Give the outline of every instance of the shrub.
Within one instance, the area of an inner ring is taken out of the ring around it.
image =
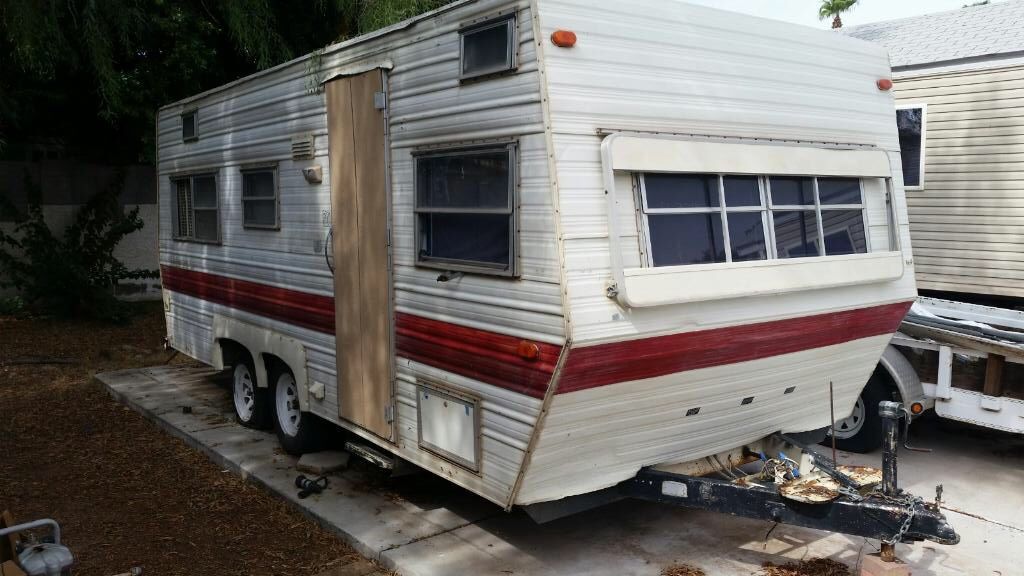
[[[26,213],[21,213],[8,201],[0,201],[0,208],[12,217],[15,223],[13,231],[9,233],[0,232],[0,288],[13,288],[19,291],[28,309],[68,317],[82,317],[119,322],[127,319],[129,308],[114,297],[113,287],[119,280],[155,277],[158,272],[151,270],[129,269],[112,254],[122,238],[144,227],[137,208],[125,213],[118,199],[124,180],[124,173],[118,173],[110,186],[94,195],[78,211],[73,222],[57,237],[45,222],[38,187],[26,176],[29,199]]]

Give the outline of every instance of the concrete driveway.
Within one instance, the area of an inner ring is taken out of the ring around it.
[[[521,512],[508,513],[428,473],[385,480],[358,466],[334,477],[328,492],[300,501],[294,489],[294,459],[281,453],[272,435],[244,429],[233,423],[228,391],[214,383],[210,370],[161,367],[103,374],[98,377],[116,397],[225,466],[269,488],[342,536],[362,552],[407,576],[463,574],[528,575],[659,575],[663,569],[677,562],[700,568],[712,575],[751,575],[766,561],[778,563],[826,556],[856,567],[863,555],[876,551],[878,542],[781,525],[770,532],[771,523],[627,500],[539,526]],[[898,555],[912,566],[915,575],[1007,575],[1022,573],[1024,538],[1024,438],[926,420],[913,426],[913,444],[936,449],[931,453],[901,452],[899,485],[932,500],[936,483],[944,484],[944,503],[971,515],[947,511],[947,516],[962,538],[960,545],[948,547],[929,543],[898,546]],[[880,455],[840,454],[840,463],[879,465]]]

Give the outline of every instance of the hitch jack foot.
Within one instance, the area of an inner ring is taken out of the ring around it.
[[[880,554],[868,554],[863,557],[861,565],[860,576],[911,576],[911,571],[909,566],[897,560],[884,560]]]

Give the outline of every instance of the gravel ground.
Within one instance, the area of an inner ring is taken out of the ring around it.
[[[112,400],[92,378],[96,372],[168,362],[187,362],[161,349],[164,326],[160,303],[138,304],[138,315],[126,326],[113,326],[53,320],[0,317],[0,510],[9,509],[21,521],[50,516],[61,523],[65,540],[78,558],[75,575],[110,575],[141,566],[146,574],[203,576],[212,575],[312,574],[362,560],[350,547],[264,491],[219,468],[180,441],[161,432],[137,414]]]

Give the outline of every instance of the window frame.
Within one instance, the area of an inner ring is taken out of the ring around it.
[[[181,131],[182,141],[187,143],[197,141],[199,137],[198,123],[199,117],[197,108],[193,108],[182,112],[180,115],[181,121]],[[184,122],[186,117],[191,116],[193,120],[193,132],[192,136],[186,137],[184,133]]]
[[[222,240],[220,185],[219,171],[207,171],[203,171],[175,174],[168,177],[172,187],[172,205],[174,217],[172,221],[172,239],[176,241],[190,242],[204,244],[220,244]],[[217,232],[215,240],[197,238],[195,234],[195,187],[194,183],[195,178],[210,177],[214,179],[215,201],[215,207],[203,207],[198,209],[202,211],[213,211],[216,215],[215,219]],[[189,185],[190,209],[192,213],[192,235],[181,235],[178,222],[179,216],[177,187],[179,181],[187,181]]]
[[[239,187],[240,193],[240,198],[242,210],[241,217],[243,229],[266,230],[281,230],[280,203],[280,186],[278,165],[274,163],[272,164],[260,164],[248,166],[243,166],[239,169],[240,183]],[[245,198],[245,175],[248,173],[258,173],[260,172],[271,172],[273,176],[274,195],[271,197],[263,197]],[[245,210],[246,202],[255,200],[263,201],[270,200],[274,200],[274,207],[275,221],[273,225],[257,224],[251,224],[246,222]]]
[[[680,266],[722,265],[728,264],[776,260],[794,261],[843,255],[828,254],[826,250],[822,211],[860,210],[866,245],[864,253],[872,253],[864,181],[866,177],[830,176],[815,176],[786,174],[754,175],[750,174],[705,172],[701,173],[661,172],[667,174],[717,176],[719,207],[679,208],[648,208],[645,177],[648,172],[638,172],[634,174],[637,202],[638,228],[641,236],[642,262],[646,268],[661,268]],[[726,261],[660,266],[655,266],[648,215],[667,214],[711,214],[720,213],[722,220],[723,241],[726,257]],[[775,232],[774,213],[776,211],[814,211],[817,228],[816,242],[820,253],[814,256],[787,258],[779,256]],[[733,260],[732,243],[728,226],[728,213],[761,212],[766,258],[755,260]],[[784,178],[808,178],[812,179],[814,204],[801,205],[775,204],[771,194],[770,181],[771,177]],[[819,178],[847,178],[857,180],[860,197],[859,204],[821,204],[818,182]],[[730,207],[726,204],[724,179],[731,176],[756,177],[758,185],[760,205]]]
[[[413,150],[413,177],[414,265],[420,268],[514,278],[519,277],[519,166],[518,140],[503,140],[488,143]],[[508,204],[506,209],[486,208],[421,208],[419,204],[419,166],[421,160],[432,158],[459,156],[467,156],[503,151],[508,154]],[[508,210],[509,224],[509,262],[507,267],[482,262],[440,258],[422,258],[421,253],[421,215],[433,213],[494,214],[503,214]]]
[[[458,30],[459,38],[459,55],[458,62],[460,82],[468,81],[490,76],[513,72],[517,71],[519,46],[518,37],[518,14],[515,10],[511,12],[490,16],[481,20],[464,25]],[[474,72],[466,73],[465,68],[465,43],[467,35],[507,24],[509,30],[506,49],[506,64]]]
[[[924,190],[926,179],[925,169],[927,129],[927,103],[919,102],[921,103],[900,103],[895,106],[895,110],[912,109],[916,108],[921,109],[921,125],[920,146],[919,169],[918,167],[919,180],[918,185],[912,186],[907,185],[905,181],[905,174],[902,176],[904,190],[919,191]],[[902,149],[900,150],[901,160],[901,173],[902,171]],[[897,137],[898,135],[898,123],[897,125]]]

